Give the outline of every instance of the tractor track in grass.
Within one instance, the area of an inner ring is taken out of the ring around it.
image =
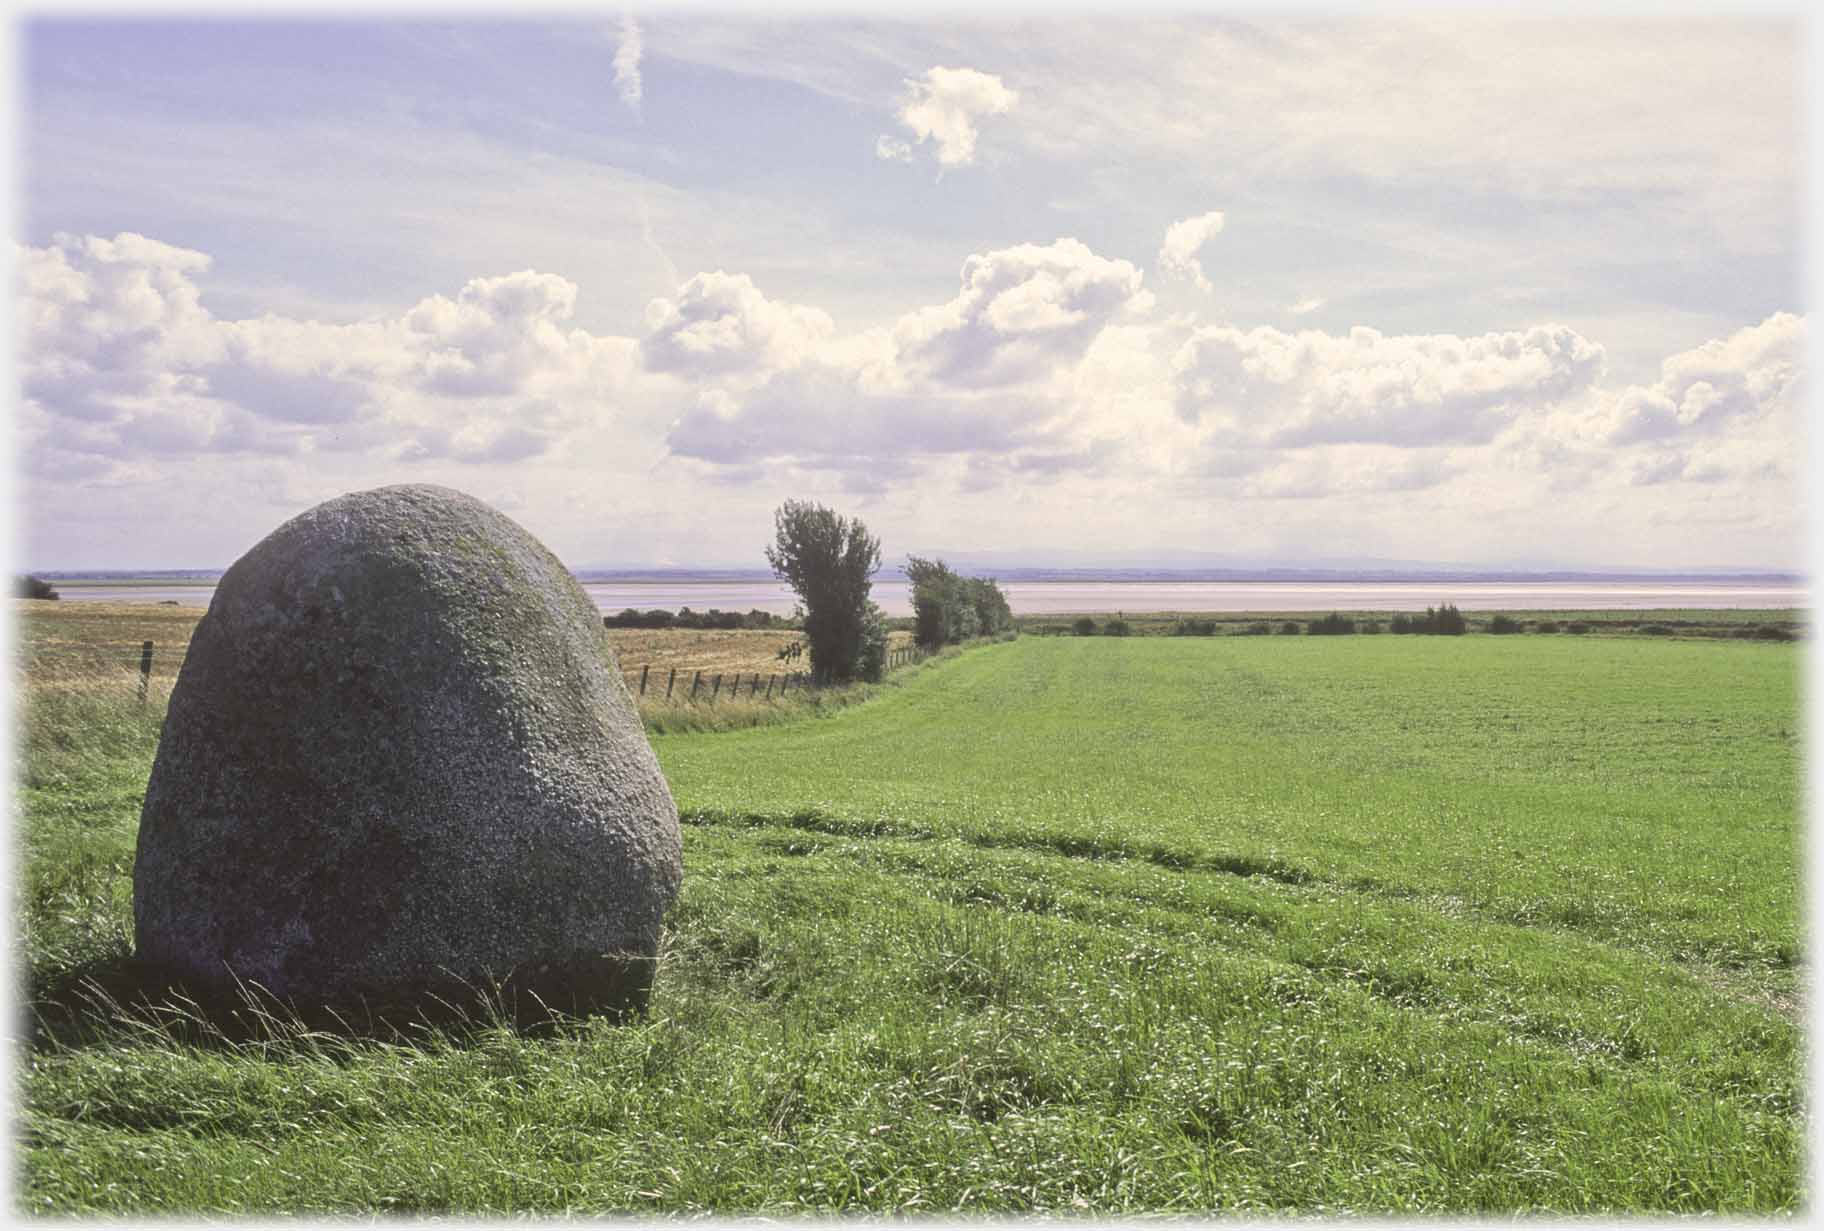
[[[1309,870],[1277,859],[1258,859],[1245,856],[1189,850],[1158,843],[1132,844],[1106,841],[1070,833],[1044,834],[1016,831],[996,834],[979,831],[942,832],[932,827],[889,820],[852,821],[813,809],[786,814],[738,813],[698,810],[680,815],[682,824],[734,828],[789,828],[844,837],[885,837],[917,841],[951,838],[985,849],[1025,850],[1090,861],[1140,861],[1181,871],[1211,872],[1244,877],[1258,877],[1286,885],[1304,885],[1317,879]]]
[[[910,850],[926,844],[959,844],[977,851],[1028,854],[1080,864],[1154,869],[1187,877],[1214,876],[1253,885],[1287,905],[1346,897],[1482,927],[1512,929],[1539,936],[1560,936],[1613,953],[1639,954],[1672,969],[1737,1004],[1773,1013],[1799,1027],[1805,1024],[1806,971],[1802,962],[1721,961],[1667,954],[1555,921],[1518,917],[1512,909],[1481,908],[1455,895],[1441,895],[1371,877],[1327,878],[1288,862],[1215,852],[1186,850],[1165,844],[1114,842],[1068,833],[953,831],[888,818],[850,819],[812,808],[774,814],[696,809],[680,814],[683,826],[728,831],[788,831]],[[1061,906],[1055,894],[1035,890],[1015,894],[974,892],[964,884],[953,893],[935,893],[955,904],[986,907],[1010,914],[1050,915],[1089,925],[1106,924],[1113,907],[1095,903]],[[1423,1003],[1425,979],[1376,980],[1350,966],[1295,959],[1291,964],[1319,977],[1335,977],[1406,1008]],[[1205,922],[1207,913],[1159,894],[1135,890],[1119,895],[1128,902],[1168,910],[1187,920]],[[1216,912],[1225,926],[1256,926],[1272,932],[1277,913],[1224,906]],[[941,871],[913,857],[895,861],[898,871],[916,873],[934,889],[950,882]],[[835,853],[825,845],[786,843],[773,849],[795,856]],[[1563,1033],[1521,1024],[1517,1032],[1545,1038]]]

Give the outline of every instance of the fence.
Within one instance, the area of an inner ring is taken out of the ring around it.
[[[811,672],[768,673],[762,694],[760,672],[705,671],[701,669],[671,667],[665,670],[664,698],[713,703],[722,698],[726,678],[728,699],[738,698],[744,685],[750,698],[772,699],[776,690],[781,698],[795,688],[801,692],[823,686]],[[71,671],[100,672],[138,666],[137,699],[143,705],[146,701],[155,658],[155,643],[149,640],[140,642],[135,652],[129,643],[99,644],[76,647],[35,647],[27,651],[30,668],[51,665],[66,673]],[[887,671],[922,661],[930,655],[914,645],[888,651]],[[650,683],[656,697],[657,685],[650,664],[640,667],[635,696],[646,697]],[[680,675],[690,675],[688,693],[681,693],[678,688]],[[703,692],[706,674],[710,675],[707,693]]]
[[[155,660],[155,643],[149,639],[141,642],[93,643],[62,645],[24,645],[22,657],[28,673],[65,679],[126,676],[137,671],[137,698],[142,705],[146,702]]]
[[[740,698],[745,688],[747,698],[766,700],[796,690],[801,693],[826,686],[811,672],[762,673],[755,671],[735,671],[661,666],[656,673],[649,663],[639,668],[637,675],[630,669],[622,672],[636,698],[649,696],[674,701],[714,703],[719,700]],[[888,651],[886,671],[918,663],[929,657],[929,653],[914,645]]]

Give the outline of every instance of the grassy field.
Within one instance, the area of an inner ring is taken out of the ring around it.
[[[276,1023],[268,1037],[230,1043],[83,1004],[78,975],[127,991],[132,837],[158,714],[66,688],[31,691],[20,742],[23,849],[18,955],[47,1022],[22,1055],[18,1206],[42,1212],[828,1211],[1791,1212],[1804,1202],[1798,646],[1638,637],[1375,638],[1022,638],[906,670],[871,700],[805,722],[654,739],[686,822],[684,894],[671,913],[650,1018],[626,1028],[594,1022],[542,1041],[491,1028],[395,1043],[324,1038]]]

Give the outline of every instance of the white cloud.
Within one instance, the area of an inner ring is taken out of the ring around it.
[[[1608,442],[1618,444],[1717,434],[1778,410],[1791,410],[1803,368],[1806,327],[1805,318],[1780,312],[1757,325],[1671,357],[1664,361],[1660,380],[1650,387],[1630,386],[1608,407]]]
[[[1604,350],[1575,330],[1553,325],[1483,335],[1290,332],[1155,318],[1140,269],[1069,239],[983,251],[965,261],[956,295],[882,326],[839,337],[827,312],[767,297],[746,275],[702,272],[651,305],[645,337],[594,334],[572,325],[582,291],[565,277],[532,270],[470,280],[454,291],[344,325],[270,314],[229,321],[212,316],[198,287],[212,267],[208,255],[125,233],[109,239],[69,236],[18,252],[23,392],[15,423],[24,475],[47,484],[124,489],[167,481],[177,467],[372,477],[572,474],[585,457],[637,479],[669,461],[716,478],[731,501],[783,480],[805,491],[913,504],[918,491],[1024,509],[1032,527],[1070,500],[1139,499],[1126,533],[1152,516],[1214,526],[1271,502],[1260,527],[1337,516],[1397,527],[1415,556],[1445,508],[1518,534],[1528,526],[1632,525],[1630,543],[1668,542],[1656,525],[1688,527],[1680,552],[1736,554],[1779,539],[1796,515],[1807,320],[1786,312],[1668,357],[1654,382],[1601,387]]]
[[[817,361],[774,375],[738,399],[718,390],[706,394],[674,424],[666,440],[676,454],[728,466],[778,460],[845,471],[873,471],[890,464],[902,467],[923,456],[959,453],[1003,453],[1030,439],[1049,410],[1030,396],[970,393],[932,396],[923,391],[893,392],[868,387],[859,369]]]
[[[1019,93],[1005,86],[999,76],[967,68],[947,68],[939,66],[929,69],[922,78],[906,80],[908,94],[899,112],[899,119],[914,134],[918,144],[933,140],[940,166],[947,168],[972,164],[975,160],[979,118],[1007,113],[1018,103]],[[904,146],[904,142],[883,148],[896,150]],[[887,138],[876,144],[878,154]]]
[[[1361,326],[1340,337],[1316,331],[1289,334],[1264,326],[1248,331],[1224,326],[1196,329],[1173,358],[1177,409],[1187,422],[1205,425],[1215,438],[1280,447],[1352,442],[1421,445],[1488,442],[1527,411],[1544,409],[1587,390],[1603,369],[1603,349],[1568,328],[1553,326],[1468,338],[1451,335],[1388,336]]]
[[[795,366],[835,330],[831,317],[821,310],[767,299],[747,276],[719,271],[697,274],[679,287],[676,299],[654,299],[647,307],[648,334],[640,346],[646,368],[691,377],[714,377]]]
[[[768,355],[765,377],[759,379],[763,348],[729,346],[746,360],[741,364],[694,363],[691,370],[709,379],[722,371],[751,376],[743,386],[728,382],[706,393],[673,426],[667,438],[673,452],[727,467],[771,459],[846,471],[874,471],[889,459],[928,458],[960,452],[1012,458],[1015,468],[1038,472],[1105,462],[1108,449],[1078,424],[1071,375],[1113,322],[1145,314],[1151,303],[1139,270],[1128,262],[1100,257],[1074,238],[1045,245],[1027,244],[970,256],[962,270],[962,288],[950,302],[906,314],[890,329],[816,340],[815,348]],[[668,302],[654,314],[669,326],[679,316]],[[741,330],[717,324],[714,337],[739,338]],[[754,303],[767,302],[742,279]],[[1120,363],[1113,351],[1098,368]]]
[[[643,81],[640,67],[643,48],[641,32],[631,11],[627,10],[623,14],[618,45],[613,60],[613,70],[617,90],[622,101],[638,117],[640,113],[643,94]]]
[[[1141,288],[1143,273],[1126,260],[1100,257],[1078,240],[1064,237],[1048,245],[1025,244],[970,256],[962,267],[962,290],[950,302],[908,314],[895,325],[892,335],[905,368],[939,384],[960,387],[998,386],[1042,377],[1080,358],[1101,329],[1121,317],[1143,314],[1151,308],[1152,296]]]
[[[883,134],[876,137],[875,152],[877,158],[884,161],[901,161],[910,163],[912,159],[912,147],[910,143]]]
[[[1807,318],[1778,312],[1758,324],[1665,359],[1658,382],[1604,393],[1582,409],[1555,418],[1549,429],[1569,446],[1628,457],[1634,484],[1652,484],[1681,480],[1710,483],[1739,479],[1795,476],[1802,445],[1800,415],[1805,397]]]
[[[99,420],[110,417],[118,400],[194,391],[194,381],[186,384],[185,373],[214,356],[219,347],[192,277],[209,269],[209,256],[127,232],[108,238],[58,234],[46,248],[15,248],[20,270],[22,336],[21,371],[24,394],[66,417]]]
[[[1323,298],[1312,297],[1299,300],[1287,308],[1288,313],[1295,315],[1306,315],[1324,306],[1327,301]]]
[[[1169,275],[1191,278],[1197,287],[1207,294],[1213,289],[1197,258],[1198,252],[1207,241],[1223,229],[1224,215],[1218,210],[1176,221],[1168,227],[1157,258],[1160,269]]]
[[[84,470],[80,457],[116,463],[138,456],[244,452],[290,454],[357,449],[406,459],[432,457],[479,461],[529,456],[595,416],[603,393],[627,386],[635,369],[636,343],[566,328],[578,291],[566,278],[529,271],[470,281],[454,298],[432,295],[397,317],[334,325],[279,316],[220,321],[206,310],[194,278],[210,269],[208,256],[125,233],[112,238],[59,236],[47,247],[21,249],[24,416],[32,447]]]

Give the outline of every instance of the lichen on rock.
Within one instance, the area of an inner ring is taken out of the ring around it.
[[[134,874],[136,940],[142,963],[206,995],[249,984],[298,1005],[425,1004],[491,987],[507,992],[520,1019],[643,1007],[649,990],[663,913],[676,894],[681,873],[678,815],[591,602],[563,566],[523,528],[477,500],[445,488],[411,484],[351,494],[315,507],[275,530],[224,573],[177,679],[144,804]]]

